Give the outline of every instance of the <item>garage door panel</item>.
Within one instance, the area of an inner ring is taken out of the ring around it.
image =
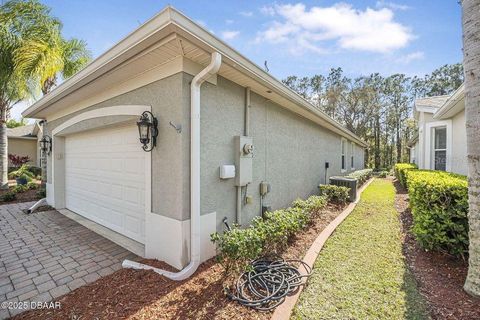
[[[138,141],[138,134],[136,126],[113,128],[86,132],[67,136],[65,141],[66,181],[66,204],[67,208],[94,221],[135,240],[144,243],[145,197],[145,158],[147,154],[142,150]]]

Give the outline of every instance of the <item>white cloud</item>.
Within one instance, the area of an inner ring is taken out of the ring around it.
[[[349,4],[338,4],[328,7],[312,7],[308,10],[302,2],[294,5],[289,4],[283,5],[277,5],[273,7],[275,19],[267,29],[258,33],[256,40],[260,42],[264,41],[274,43],[289,42],[297,50],[312,50],[316,52],[325,51],[326,41],[334,41],[339,48],[363,51],[387,53],[406,46],[414,37],[410,30],[401,24],[394,21],[394,15],[392,10],[385,8],[376,10],[369,8],[362,10],[355,9]]]
[[[234,20],[232,19],[226,19],[225,22],[227,24],[233,24],[234,22]]]
[[[416,51],[405,55],[397,59],[397,62],[404,64],[408,64],[413,61],[417,60],[421,60],[424,59],[425,55],[424,52],[420,51]]]
[[[221,33],[223,39],[227,40],[231,40],[237,37],[240,33],[239,31],[233,30],[226,30]]]
[[[249,11],[243,11],[239,13],[241,15],[245,17],[251,17],[253,16],[253,12]]]
[[[384,0],[380,0],[376,2],[376,7],[379,8],[389,8],[393,10],[398,10],[403,11],[411,9],[411,7],[407,5],[397,3],[393,2],[389,2]]]
[[[260,8],[260,12],[265,15],[270,16],[274,16],[275,14],[275,8],[272,6],[264,6]]]

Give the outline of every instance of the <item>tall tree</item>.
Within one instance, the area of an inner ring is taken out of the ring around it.
[[[468,273],[464,288],[469,293],[473,295],[480,296],[480,144],[478,143],[480,140],[480,0],[462,0],[463,37],[464,66],[465,70],[465,106],[467,141],[468,169],[469,185],[469,211],[468,215],[469,225],[469,264]]]

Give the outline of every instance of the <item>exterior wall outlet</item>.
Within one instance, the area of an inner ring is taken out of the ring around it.
[[[236,170],[235,165],[223,165],[221,166],[220,167],[220,178],[223,179],[227,179],[234,178],[236,175]]]
[[[252,204],[253,202],[253,197],[249,195],[248,194],[245,198],[246,205],[247,204]]]

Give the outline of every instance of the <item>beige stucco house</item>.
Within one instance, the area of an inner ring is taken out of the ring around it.
[[[30,160],[28,164],[40,167],[40,151],[39,147],[38,140],[41,134],[39,134],[41,129],[37,121],[35,123],[27,125],[14,128],[7,128],[8,148],[8,154],[13,154],[19,156],[28,156]]]
[[[330,176],[344,174],[364,167],[364,141],[345,128],[204,28],[171,7],[167,7],[76,74],[24,111],[22,116],[44,120],[44,131],[54,142],[47,160],[47,202],[63,213],[80,221],[88,220],[86,225],[141,256],[162,260],[180,269],[193,270],[195,265],[217,254],[210,240],[210,233],[225,230],[224,221],[247,225],[268,206],[274,209],[287,206],[297,197],[306,197],[318,191],[318,185]],[[148,146],[142,144],[138,124],[144,118],[159,129],[155,145],[150,138]]]
[[[411,162],[415,163],[422,169],[443,170],[460,174],[467,175],[467,155],[464,90],[464,85],[461,85],[452,95],[429,97],[416,99],[414,109],[414,116],[418,123],[418,133],[409,143],[411,154]]]

